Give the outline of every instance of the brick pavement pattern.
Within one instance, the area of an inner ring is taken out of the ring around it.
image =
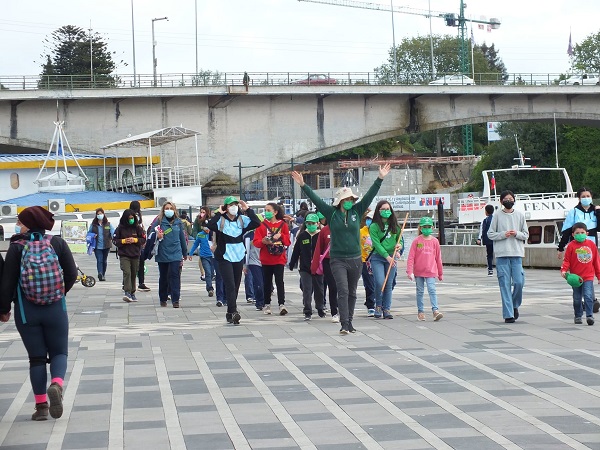
[[[146,280],[153,292],[137,294],[139,302],[127,304],[121,300],[121,276],[117,261],[111,253],[106,280],[89,289],[77,284],[67,299],[70,327],[69,366],[66,380],[63,419],[32,422],[33,402],[26,354],[12,320],[0,328],[0,448],[5,449],[257,449],[261,448],[344,449],[600,449],[600,326],[574,325],[570,287],[560,278],[558,271],[526,270],[526,284],[521,316],[516,324],[504,324],[496,277],[488,277],[485,268],[445,267],[445,281],[437,284],[440,308],[446,316],[434,323],[430,311],[425,322],[416,321],[415,285],[406,279],[402,267],[393,298],[394,320],[368,319],[360,297],[355,317],[356,334],[339,336],[339,325],[314,314],[311,322],[304,322],[298,272],[286,272],[286,301],[290,314],[267,316],[240,300],[241,326],[225,324],[225,308],[218,308],[201,283],[197,261],[186,263],[183,272],[181,309],[160,308],[157,296],[157,267],[150,261]],[[94,276],[95,259],[77,254],[76,260],[85,272]]]

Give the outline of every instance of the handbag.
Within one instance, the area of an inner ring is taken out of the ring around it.
[[[277,256],[282,254],[285,252],[286,248],[280,240],[278,241],[270,244],[266,244],[266,247],[269,254]],[[283,221],[281,225],[281,226],[274,231],[273,234],[274,235],[280,232],[283,226]],[[270,227],[268,227],[265,223],[265,227],[267,227],[267,229],[271,231]]]
[[[319,264],[316,270],[316,274],[319,275],[323,275],[323,262],[325,258],[329,255],[330,251],[330,244],[329,243],[325,251],[319,258]]]

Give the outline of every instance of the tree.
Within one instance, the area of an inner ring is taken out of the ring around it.
[[[390,138],[356,147],[330,155],[325,156],[321,158],[316,159],[315,162],[348,159],[355,159],[359,157],[367,159],[378,157],[382,158],[389,157],[398,146],[399,143],[401,147],[408,141],[404,135],[398,138]]]
[[[498,55],[498,51],[495,49],[495,45],[488,46],[485,42],[480,46],[475,46],[475,51],[478,50],[482,52],[488,63],[488,67],[490,68],[492,72],[497,72],[502,74],[501,80],[506,81],[508,78],[508,73],[506,68],[502,60]]]
[[[90,36],[85,30],[76,26],[68,25],[60,28],[51,33],[45,40],[45,53],[40,56],[45,62],[41,65],[42,71],[39,86],[45,88],[69,88],[99,86],[113,86],[117,81],[113,73],[116,68],[116,64],[113,59],[114,52],[109,51],[107,43],[103,40],[99,33],[94,33]],[[91,63],[93,67],[93,77],[92,79],[90,68]],[[90,53],[90,38],[92,48]],[[127,65],[122,60],[120,64]]]
[[[590,35],[579,44],[576,44],[573,50],[573,68],[577,70],[577,71],[599,73],[600,71],[600,32]]]

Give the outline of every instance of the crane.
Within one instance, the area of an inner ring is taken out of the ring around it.
[[[499,19],[492,17],[489,21],[466,18],[464,12],[466,5],[464,0],[460,0],[460,8],[458,16],[454,13],[446,13],[435,11],[417,9],[404,6],[394,6],[392,1],[389,6],[375,3],[366,2],[355,0],[297,0],[300,2],[306,2],[330,5],[392,12],[393,13],[416,15],[428,18],[433,17],[443,18],[447,26],[458,27],[459,31],[459,57],[461,73],[468,76],[470,69],[469,53],[467,41],[466,24],[468,22],[488,25],[493,29],[499,28],[501,23]],[[464,151],[464,155],[473,155],[472,125],[464,125],[462,128]],[[432,72],[434,71],[432,55]],[[396,50],[394,47],[394,57]]]

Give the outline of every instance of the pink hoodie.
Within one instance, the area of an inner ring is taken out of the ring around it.
[[[418,277],[430,278],[432,277],[441,279],[443,275],[443,270],[440,245],[437,239],[433,238],[429,239],[425,239],[423,235],[419,235],[412,243],[409,254],[406,272],[409,276],[413,274]]]

